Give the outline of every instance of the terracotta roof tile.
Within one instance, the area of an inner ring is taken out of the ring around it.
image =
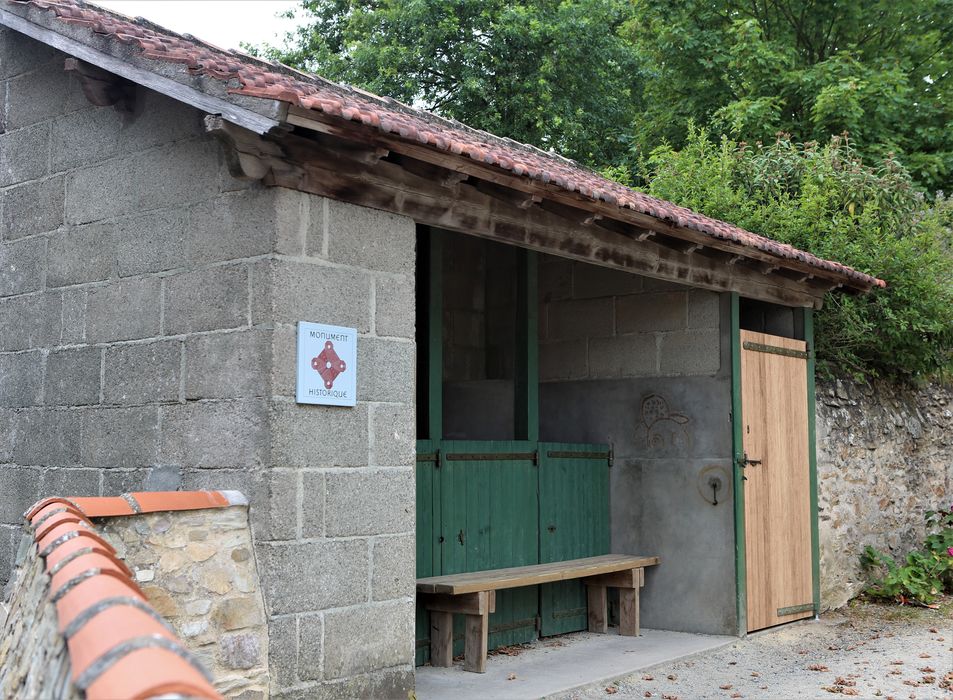
[[[74,684],[85,692],[86,700],[104,700],[118,698],[149,698],[173,693],[192,698],[220,698],[201,666],[181,644],[169,626],[151,606],[132,577],[132,572],[118,557],[113,547],[95,532],[89,518],[161,511],[224,507],[245,500],[233,492],[201,491],[124,494],[113,498],[49,498],[41,500],[25,513],[50,578],[50,599],[56,609],[60,632],[66,637]]]
[[[615,183],[568,159],[505,138],[501,138],[364,91],[338,84],[276,64],[271,64],[174,33],[147,22],[130,18],[75,0],[7,0],[51,11],[62,21],[90,27],[95,33],[141,49],[143,56],[157,61],[186,64],[191,72],[229,82],[231,93],[281,101],[343,120],[355,122],[413,142],[464,157],[579,194],[588,199],[611,203],[717,239],[745,246],[842,276],[860,286],[885,286],[884,282],[836,262],[824,260],[811,254]]]

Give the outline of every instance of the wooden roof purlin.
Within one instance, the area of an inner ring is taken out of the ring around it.
[[[483,167],[470,159],[461,159],[354,125],[305,119],[292,107],[287,122],[295,127],[291,132],[274,131],[263,137],[216,116],[206,117],[206,128],[227,144],[231,154],[229,162],[233,175],[404,215],[418,223],[469,234],[567,258],[715,291],[736,291],[747,297],[792,306],[820,308],[825,293],[844,284],[844,278],[836,273],[737,244],[719,240],[609,203],[590,200],[531,180]]]

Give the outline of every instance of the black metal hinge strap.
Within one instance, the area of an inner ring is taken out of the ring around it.
[[[809,352],[748,341],[743,341],[743,349],[759,352],[774,354],[803,359],[809,359],[810,355]]]
[[[537,459],[537,452],[527,452],[525,453],[449,453],[445,455],[445,459],[449,461],[531,461],[535,463]]]
[[[777,616],[781,617],[798,613],[813,611],[814,607],[813,603],[806,603],[804,604],[781,608],[777,609]]]

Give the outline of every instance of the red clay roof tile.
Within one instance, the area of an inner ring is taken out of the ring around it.
[[[90,27],[95,33],[139,48],[145,58],[168,63],[185,63],[191,72],[229,82],[230,93],[281,101],[385,132],[413,142],[464,157],[579,194],[592,200],[608,202],[707,235],[837,274],[862,286],[886,286],[883,281],[833,261],[824,260],[811,254],[615,183],[572,161],[508,139],[501,138],[364,91],[335,83],[276,64],[270,64],[244,55],[225,51],[206,43],[75,0],[7,0],[11,3],[27,4],[53,12],[62,21]]]
[[[74,683],[85,692],[88,700],[123,698],[149,698],[172,693],[198,698],[220,698],[202,669],[146,599],[126,565],[119,560],[113,547],[95,532],[87,517],[103,517],[161,511],[216,508],[246,501],[236,492],[198,491],[125,494],[119,497],[49,498],[41,500],[25,513],[50,577],[50,600],[56,607],[59,629],[67,638]]]

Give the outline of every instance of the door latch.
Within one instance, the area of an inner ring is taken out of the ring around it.
[[[745,451],[743,461],[743,466],[756,466],[762,464],[762,460],[753,460],[748,458]]]
[[[464,530],[461,529],[458,534],[457,538],[460,544],[463,545],[465,544],[465,535]]]

